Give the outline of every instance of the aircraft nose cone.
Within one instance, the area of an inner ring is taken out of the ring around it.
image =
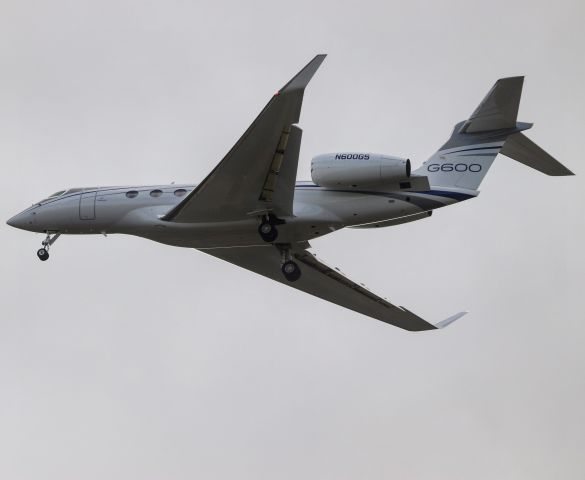
[[[34,223],[34,220],[30,212],[24,212],[16,215],[10,218],[6,223],[10,226],[21,229],[28,230],[31,228]]]
[[[5,222],[10,226],[17,228],[19,228],[19,218],[18,220],[19,215],[15,215]]]

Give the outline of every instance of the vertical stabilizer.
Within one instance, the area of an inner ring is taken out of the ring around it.
[[[532,124],[517,122],[517,118],[524,77],[511,77],[498,80],[469,118],[469,119],[456,125],[449,140],[418,169],[412,173],[427,176],[432,187],[440,187],[458,190],[477,190],[497,155],[501,153],[524,164],[549,175],[572,175],[572,172],[524,135],[522,131],[532,128]]]

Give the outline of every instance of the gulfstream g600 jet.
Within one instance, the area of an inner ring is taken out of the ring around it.
[[[479,186],[495,158],[500,153],[549,175],[573,175],[570,171],[521,133],[532,125],[516,121],[524,77],[503,78],[498,81],[468,119],[456,125],[448,141],[420,167],[412,172],[410,160],[387,155],[362,152],[329,153],[313,157],[311,167],[312,182],[296,182],[297,168],[302,131],[297,127],[305,88],[326,56],[318,55],[272,98],[244,134],[210,174],[200,184],[81,188],[59,191],[10,219],[7,224],[22,229],[47,234],[42,247],[37,253],[40,260],[48,260],[50,247],[61,234],[129,234],[176,246],[193,248],[334,303],[407,330],[417,331],[441,328],[462,316],[464,311],[433,325],[404,308],[396,306],[318,260],[308,249],[310,240],[346,227],[365,229],[392,226],[427,218],[435,209],[477,197]]]

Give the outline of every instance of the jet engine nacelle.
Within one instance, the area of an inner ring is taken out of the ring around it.
[[[410,177],[411,169],[410,160],[381,154],[363,153],[333,153],[318,155],[311,160],[311,175],[314,183],[327,188],[367,188],[405,181]]]

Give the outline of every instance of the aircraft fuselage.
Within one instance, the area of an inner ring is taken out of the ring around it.
[[[260,245],[264,243],[257,233],[260,218],[254,215],[242,220],[199,223],[182,223],[165,221],[161,218],[185,198],[196,185],[172,185],[108,187],[69,190],[62,194],[39,202],[9,220],[10,225],[34,232],[72,234],[125,234],[139,236],[170,245],[194,248],[209,248]],[[341,190],[324,189],[310,182],[298,182],[295,189],[294,204],[294,216],[282,219],[285,223],[279,226],[279,242],[290,243],[305,241],[322,236],[345,227],[377,223],[425,212],[471,197],[457,192],[434,191],[424,192],[390,192]]]

